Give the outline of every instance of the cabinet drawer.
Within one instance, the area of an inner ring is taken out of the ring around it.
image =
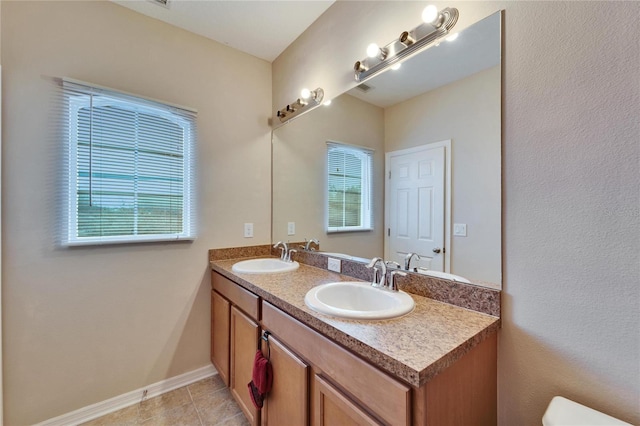
[[[258,296],[246,290],[235,283],[216,272],[212,272],[212,288],[229,300],[230,302],[238,307],[254,320],[259,320],[259,314],[260,300]]]
[[[322,371],[323,376],[328,377],[352,398],[375,413],[385,424],[398,425],[410,425],[411,392],[409,387],[399,382],[308,327],[272,305],[263,301],[262,305],[262,325],[285,343],[294,351],[316,368]]]

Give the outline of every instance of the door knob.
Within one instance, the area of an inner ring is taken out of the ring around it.
[[[432,251],[435,253],[440,253],[441,251],[441,249],[436,247],[435,249],[434,247]]]

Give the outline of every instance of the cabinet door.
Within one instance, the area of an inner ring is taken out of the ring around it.
[[[229,386],[230,348],[230,338],[229,334],[230,326],[230,303],[215,291],[212,291],[211,300],[211,359],[225,385]]]
[[[300,426],[308,425],[308,386],[309,366],[272,336],[269,337],[270,359],[273,370],[273,386],[267,397],[261,414],[263,426],[295,425]],[[263,353],[268,356],[267,344],[263,343]]]
[[[330,378],[330,380],[374,414],[374,417],[387,424],[407,426],[411,425],[411,391],[409,387],[389,376],[300,322],[271,304],[263,301],[262,308],[262,326],[271,331],[286,343],[290,348],[306,360],[316,370],[322,372],[322,376]]]
[[[382,424],[378,422],[357,406],[338,390],[320,377],[320,376],[314,375],[314,388],[313,421],[313,426],[330,426],[339,425],[343,426],[358,425],[378,425]]]
[[[259,423],[259,412],[254,406],[251,400],[247,386],[252,379],[253,363],[257,349],[257,343],[259,336],[259,326],[250,318],[244,314],[234,306],[231,307],[231,327],[230,331],[231,343],[231,365],[230,388],[232,394],[252,426],[257,426]]]

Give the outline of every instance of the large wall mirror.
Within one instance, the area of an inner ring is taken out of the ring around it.
[[[273,212],[272,237],[274,241],[297,241],[319,238],[322,251],[338,256],[368,259],[378,256],[404,265],[406,253],[416,253],[411,262],[411,270],[434,276],[498,288],[501,282],[501,11],[465,29],[458,34],[409,58],[396,70],[388,70],[336,98],[327,106],[321,106],[273,130]],[[371,166],[366,165],[359,152],[368,153]],[[335,226],[336,214],[342,226]],[[337,145],[339,157],[332,155]]]

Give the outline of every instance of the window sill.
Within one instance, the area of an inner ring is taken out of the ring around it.
[[[353,227],[355,228],[346,228],[334,229],[330,229],[326,230],[327,234],[343,233],[364,232],[369,232],[373,231],[373,228],[357,228]]]
[[[92,239],[68,241],[62,243],[62,246],[67,247],[94,246],[108,245],[125,244],[133,244],[155,242],[191,242],[195,240],[196,236],[185,237],[158,235],[153,236],[132,238],[120,237],[114,237],[98,239]]]

